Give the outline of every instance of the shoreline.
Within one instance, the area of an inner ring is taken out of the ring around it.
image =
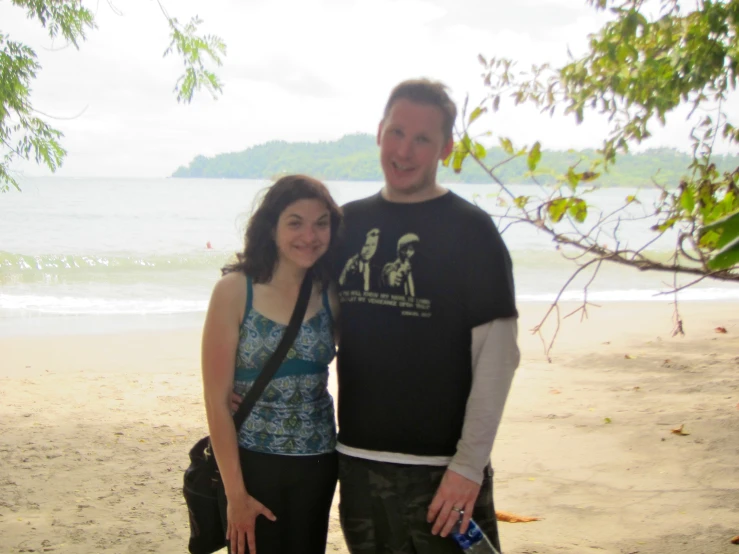
[[[539,339],[528,332],[542,317],[546,304],[521,303],[519,333],[522,357],[493,453],[496,509],[544,519],[529,523],[499,523],[505,554],[584,552],[663,554],[728,554],[739,548],[729,542],[739,531],[739,472],[736,439],[739,434],[739,303],[681,303],[686,337],[672,337],[671,303],[607,303],[590,311],[590,320],[580,325],[574,316],[564,321],[548,364]],[[0,543],[13,552],[28,550],[71,553],[104,552],[184,552],[189,530],[180,487],[189,447],[206,432],[199,368],[200,328],[186,329],[0,338],[0,461],[7,470],[0,480]],[[328,552],[345,552],[334,501]],[[670,432],[683,424],[686,436]],[[563,313],[578,306],[570,303]]]
[[[53,337],[94,336],[119,334],[162,333],[201,330],[206,311],[160,314],[155,313],[149,314],[28,314],[19,317],[10,310],[0,311],[0,340],[28,337],[44,338]],[[591,313],[595,314],[599,311],[610,311],[621,318],[624,311],[645,309],[649,313],[665,313],[666,306],[673,306],[670,297],[624,300],[598,299],[597,293],[590,293]],[[739,296],[728,295],[722,298],[690,298],[679,302],[680,309],[688,314],[703,314],[709,309],[732,303],[739,307]],[[533,322],[538,314],[542,316],[551,303],[553,299],[529,298],[523,300],[519,298],[517,304],[524,323]],[[561,300],[564,316],[582,303],[578,300]]]

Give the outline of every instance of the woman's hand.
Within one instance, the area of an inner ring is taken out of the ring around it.
[[[226,539],[231,542],[231,554],[246,554],[248,545],[248,554],[256,554],[255,525],[257,518],[261,515],[274,522],[276,518],[271,511],[248,493],[244,492],[234,498],[228,498],[227,505],[227,528]]]

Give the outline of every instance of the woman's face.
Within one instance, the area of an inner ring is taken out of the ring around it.
[[[303,199],[290,204],[279,216],[275,232],[275,239],[280,263],[287,263],[303,269],[307,269],[313,266],[328,249],[331,238],[331,230],[330,213],[325,203],[316,199]]]

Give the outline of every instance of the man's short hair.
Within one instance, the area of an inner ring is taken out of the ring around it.
[[[441,110],[444,118],[443,131],[445,140],[452,138],[453,127],[457,114],[457,107],[448,95],[448,87],[440,82],[423,78],[403,81],[392,90],[385,107],[383,119],[387,118],[394,103],[402,98],[415,103],[435,106]]]

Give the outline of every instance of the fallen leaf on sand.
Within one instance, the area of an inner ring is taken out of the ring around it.
[[[625,354],[624,358],[627,359],[634,359],[637,357],[629,354]]]
[[[739,535],[737,536],[736,536],[731,540],[732,544],[739,544]]]
[[[607,424],[613,423],[612,422],[611,418],[607,417],[604,418],[604,423]]]
[[[496,510],[496,517],[498,521],[508,522],[510,523],[529,522],[538,521],[542,518],[534,517],[522,516],[508,512]]]
[[[634,386],[633,389],[634,391],[638,391],[640,390],[640,386]]]
[[[556,389],[552,389],[551,391],[550,389],[550,394],[560,394],[560,391]]]
[[[725,327],[719,326],[720,327],[716,327],[715,330],[716,333],[725,334],[727,333],[727,329]]]
[[[684,424],[681,424],[681,425],[675,428],[671,429],[671,433],[683,436],[688,435],[690,434],[684,431]]]

